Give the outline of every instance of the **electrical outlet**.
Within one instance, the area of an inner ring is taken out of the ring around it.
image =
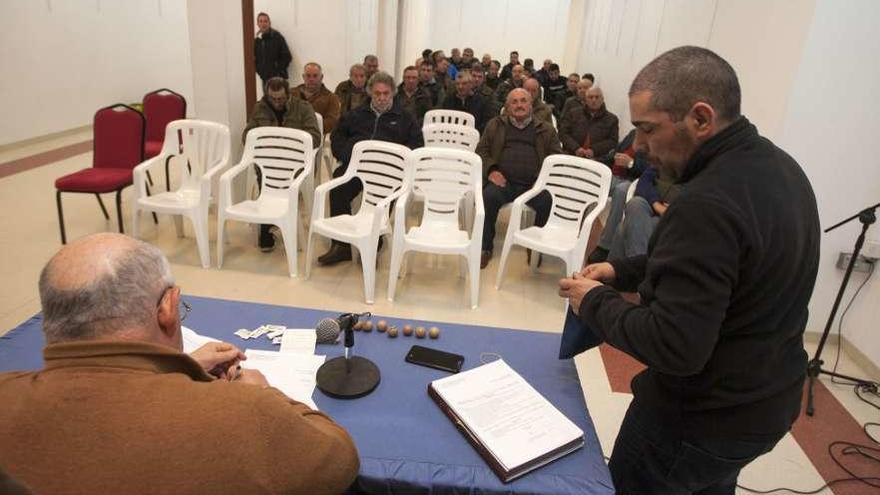
[[[869,273],[872,269],[873,262],[862,255],[860,255],[853,267],[853,272]],[[837,261],[836,267],[842,270],[846,270],[852,256],[852,253],[841,252]]]
[[[880,259],[880,241],[876,240],[867,239],[865,242],[861,251],[861,256],[864,256],[865,258],[875,260]]]

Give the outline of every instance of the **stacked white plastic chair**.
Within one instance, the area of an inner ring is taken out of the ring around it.
[[[424,115],[423,128],[428,125],[433,124],[450,124],[466,126],[475,128],[475,117],[469,113],[455,110],[437,109],[433,110],[430,110]]]
[[[197,120],[175,120],[167,125],[162,152],[134,168],[135,195],[133,205],[133,235],[139,235],[139,215],[142,210],[174,215],[178,237],[183,237],[182,217],[187,217],[193,224],[202,267],[207,269],[210,265],[208,218],[208,210],[212,195],[212,181],[227,168],[230,154],[230,136],[228,127],[219,123]],[[147,173],[152,169],[164,166],[166,161],[178,169],[180,177],[179,186],[176,190],[150,195],[146,191]]]
[[[391,203],[403,193],[407,157],[412,152],[405,146],[382,141],[366,140],[355,144],[349,164],[344,175],[316,187],[307,247],[306,278],[311,272],[313,243],[315,234],[350,244],[360,255],[363,271],[365,301],[370,304],[374,303],[376,260],[379,236],[391,234],[388,210]],[[356,214],[325,217],[325,200],[329,191],[355,178],[361,181],[364,187],[360,207]]]
[[[388,299],[393,301],[398,276],[405,254],[410,251],[463,256],[467,264],[472,308],[477,308],[479,296],[480,261],[482,234],[485,215],[482,198],[482,162],[479,156],[469,151],[441,148],[424,147],[413,151],[409,159],[405,191],[395,207],[395,221],[388,291]],[[420,224],[406,231],[406,202],[415,193],[424,198],[423,212]],[[474,203],[475,212],[473,225],[469,232],[459,227],[459,208],[462,200],[467,198]]]
[[[605,165],[592,160],[566,155],[550,155],[544,160],[540,174],[533,188],[519,196],[513,203],[497,276],[496,288],[500,288],[510,248],[515,244],[521,245],[533,251],[532,260],[536,260],[538,252],[561,258],[565,264],[565,273],[569,274],[582,268],[586,248],[593,223],[604,208],[608,198],[611,179],[610,169]],[[539,194],[545,189],[552,195],[552,206],[549,219],[544,227],[533,226],[521,229],[521,213],[526,202]]]
[[[317,143],[313,143],[314,148],[313,157],[314,166],[313,171],[310,175],[306,177],[301,189],[304,203],[304,207],[307,212],[311,212],[311,207],[314,195],[314,191],[316,184],[320,182],[318,175],[320,166],[323,160],[323,154],[324,150],[323,145],[324,141],[323,122],[323,118],[321,114],[316,112],[315,115],[317,120],[317,124],[320,135],[320,139]]]
[[[226,221],[233,220],[257,224],[269,224],[277,226],[282,236],[291,278],[297,276],[297,242],[299,222],[299,196],[307,179],[313,175],[315,158],[311,135],[304,131],[279,127],[260,127],[248,131],[242,160],[221,176],[220,183],[220,197],[218,211],[217,249],[218,267],[222,267],[224,252],[224,236]],[[259,167],[262,177],[262,187],[258,199],[232,203],[232,182],[236,176],[247,172],[255,164]]]

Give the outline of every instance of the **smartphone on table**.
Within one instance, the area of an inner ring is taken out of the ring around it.
[[[460,372],[465,356],[418,345],[413,345],[407,354],[405,360],[411,363],[455,373]]]

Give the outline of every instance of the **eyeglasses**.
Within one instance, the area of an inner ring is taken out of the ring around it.
[[[192,310],[191,304],[187,303],[181,296],[180,301],[180,307],[179,311],[180,317],[180,321],[183,322],[187,317]],[[161,294],[157,303],[157,307],[161,304],[162,300],[165,296],[169,289],[172,289],[176,287],[174,284],[165,288]]]

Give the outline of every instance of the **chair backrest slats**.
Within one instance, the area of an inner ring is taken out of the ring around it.
[[[468,151],[475,151],[480,139],[480,134],[475,128],[461,125],[445,123],[447,124],[427,124],[423,126],[423,133],[425,146],[432,147],[441,147],[457,149],[464,149]]]
[[[552,195],[553,201],[550,217],[547,224],[548,227],[579,230],[587,214],[591,212],[608,196],[610,184],[610,172],[607,166],[591,160],[565,155],[550,155],[545,159],[537,182]]]
[[[410,150],[404,146],[388,142],[372,140],[367,140],[356,143],[353,150],[350,165],[355,167],[355,175],[361,180],[364,190],[362,197],[361,209],[376,207],[380,201],[401,189],[406,173],[406,159]]]
[[[435,124],[451,124],[474,127],[476,122],[474,116],[469,113],[455,110],[436,109],[434,110],[429,110],[424,117],[424,125]]]
[[[197,189],[201,179],[209,170],[228,159],[230,150],[229,129],[224,125],[213,122],[197,120],[176,120],[167,125],[162,154],[170,157],[170,160],[180,166],[181,183],[181,189]]]
[[[478,155],[472,152],[460,149],[425,147],[414,151],[410,158],[411,170],[409,180],[414,193],[424,198],[422,224],[431,223],[440,223],[458,226],[459,210],[462,198],[477,187],[481,178],[482,162]]]
[[[271,197],[275,196],[287,198],[287,192],[299,176],[309,167],[313,165],[312,138],[307,132],[295,129],[279,127],[259,127],[249,131],[246,136],[245,148],[242,161],[251,161],[259,167],[264,187],[261,191],[261,196]]]

